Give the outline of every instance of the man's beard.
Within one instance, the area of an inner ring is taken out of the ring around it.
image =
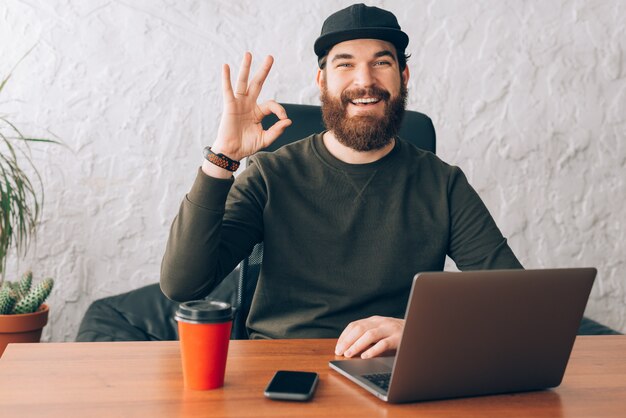
[[[376,86],[366,89],[345,90],[337,100],[329,95],[326,85],[322,85],[322,92],[320,97],[322,104],[322,115],[326,128],[331,131],[340,143],[357,151],[361,152],[381,149],[392,141],[397,134],[404,114],[408,93],[405,85],[401,82],[399,95],[392,98],[389,92]],[[351,101],[363,97],[370,97],[379,99],[385,103],[384,116],[377,116],[369,114],[349,117],[347,113],[347,108]]]

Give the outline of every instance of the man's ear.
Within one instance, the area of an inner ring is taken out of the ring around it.
[[[404,70],[401,73],[401,75],[402,81],[405,87],[407,87],[410,76],[410,74],[408,66],[406,66]]]
[[[316,82],[320,91],[322,91],[325,82],[324,75],[324,70],[318,68],[316,78]]]

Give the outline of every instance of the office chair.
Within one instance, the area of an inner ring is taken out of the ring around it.
[[[87,310],[80,325],[76,341],[116,341],[171,340],[178,339],[177,328],[173,315],[179,304],[166,298],[161,292],[158,283],[124,293],[94,301]],[[222,282],[207,298],[229,301],[236,310],[231,337],[233,339],[248,339],[246,324],[263,257],[263,243],[255,246],[249,257],[242,261],[239,267],[229,274]],[[293,122],[277,140],[264,150],[272,152],[287,144],[325,130],[319,106],[283,104],[289,117]],[[431,120],[425,115],[417,112],[406,111],[399,136],[428,151],[435,152],[435,131]],[[263,125],[266,130],[277,121],[276,116],[270,115],[263,120]]]

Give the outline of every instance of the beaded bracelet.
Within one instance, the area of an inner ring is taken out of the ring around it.
[[[229,171],[234,172],[238,169],[240,165],[240,161],[233,160],[221,153],[217,154],[213,152],[209,145],[203,149],[204,158],[211,163]]]

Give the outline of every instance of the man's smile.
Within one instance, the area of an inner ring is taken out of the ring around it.
[[[352,100],[351,99],[351,103],[355,105],[369,105],[378,103],[381,99],[377,98],[360,98]]]
[[[355,98],[348,101],[344,105],[348,116],[354,116],[362,114],[372,114],[374,111],[376,114],[384,112],[386,101],[383,97],[375,97],[367,96],[365,97]]]
[[[341,101],[345,110],[347,111],[349,115],[355,115],[364,112],[370,113],[372,111],[376,111],[383,112],[387,101],[388,101],[391,95],[388,91],[377,86],[374,86],[367,89],[355,89],[344,91],[341,96]]]

